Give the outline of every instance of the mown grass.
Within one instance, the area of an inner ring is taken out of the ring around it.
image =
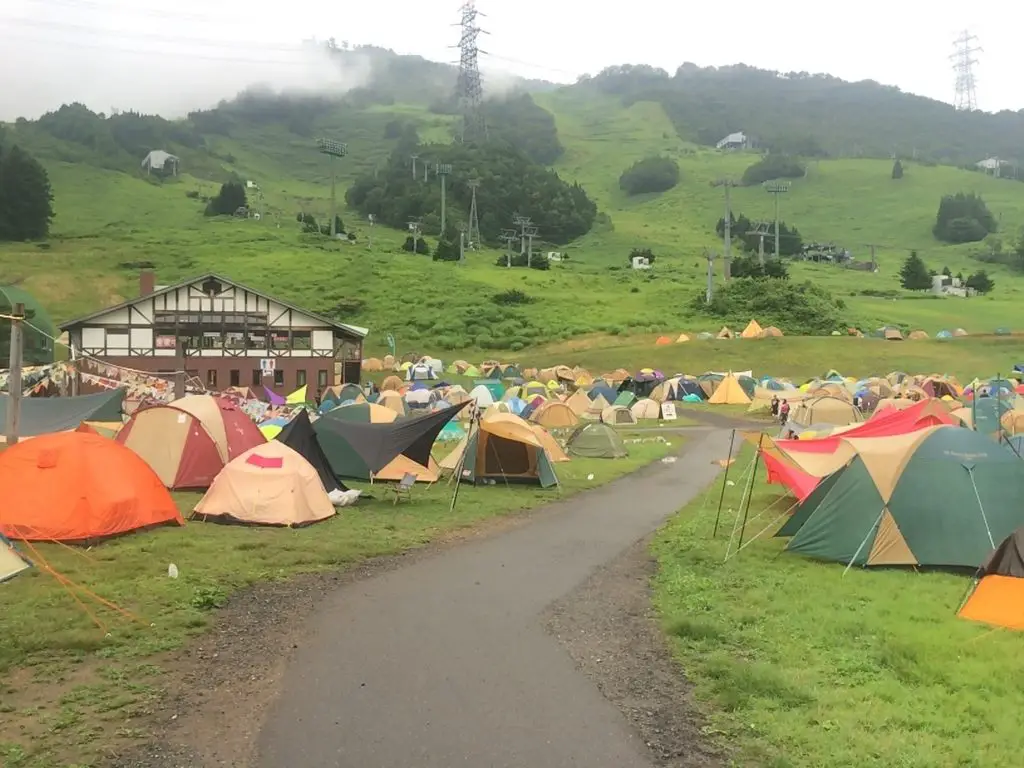
[[[731,470],[718,537],[711,538],[723,477],[660,531],[652,547],[659,564],[653,597],[675,652],[708,716],[707,731],[730,751],[736,764],[776,768],[861,767],[932,768],[939,765],[980,766],[1016,763],[1024,742],[1016,714],[1024,704],[1024,637],[958,619],[954,614],[971,581],[967,576],[899,570],[844,570],[842,565],[819,563],[783,552],[784,540],[768,538],[773,529],[725,561],[752,451],[745,450]],[[766,526],[793,501],[759,479],[754,490],[744,542]]]
[[[161,528],[108,541],[86,550],[45,544],[36,546],[46,561],[67,578],[136,615],[142,621],[132,622],[101,608],[98,614],[109,632],[101,631],[56,580],[36,567],[2,586],[4,609],[0,614],[0,720],[8,723],[0,733],[0,765],[11,768],[93,765],[106,746],[144,736],[145,714],[166,683],[158,654],[173,650],[211,626],[219,608],[239,589],[262,582],[282,580],[301,573],[345,569],[364,559],[415,548],[463,528],[521,512],[610,481],[677,449],[684,437],[674,433],[662,439],[647,431],[627,433],[629,457],[618,461],[577,459],[556,466],[562,491],[513,486],[461,486],[455,510],[449,511],[453,488],[445,483],[415,488],[411,500],[394,505],[383,486],[362,486],[372,497],[320,524],[297,530],[191,523],[179,528]],[[175,494],[185,514],[199,499],[199,494]],[[180,569],[178,579],[166,575],[172,562]]]

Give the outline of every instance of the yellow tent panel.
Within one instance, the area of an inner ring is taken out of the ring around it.
[[[746,327],[741,333],[741,337],[747,339],[760,338],[763,332],[763,330],[759,323],[754,319],[751,320]]]
[[[721,382],[708,401],[709,404],[750,404],[750,399],[745,393],[735,375],[730,372]]]

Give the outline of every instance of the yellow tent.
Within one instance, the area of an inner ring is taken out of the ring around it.
[[[582,416],[588,411],[591,406],[591,400],[584,390],[578,390],[564,402],[577,416]]]
[[[722,339],[730,339],[734,338],[734,334],[727,326],[723,326],[715,338]]]
[[[690,341],[690,337],[685,333],[680,333],[676,340],[676,343],[684,343]]]
[[[752,319],[741,333],[741,338],[749,339],[756,338],[760,338],[763,332],[762,328],[756,320]]]
[[[730,372],[720,383],[708,401],[709,404],[749,404],[751,401],[742,388],[734,374]]]
[[[286,396],[286,403],[299,405],[305,403],[307,398],[307,385],[304,385]]]

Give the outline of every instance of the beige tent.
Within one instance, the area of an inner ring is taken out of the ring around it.
[[[382,360],[382,365],[385,370],[389,370],[393,369],[396,364],[396,360],[394,356],[388,353]]]
[[[968,332],[962,328],[957,328],[951,332],[954,337],[963,337],[968,336]]]
[[[658,420],[661,416],[661,407],[659,402],[649,398],[645,398],[635,402],[630,409],[634,417],[638,420]]]
[[[376,404],[389,409],[401,416],[406,415],[407,411],[404,397],[395,390],[385,390],[380,393]]]
[[[393,375],[388,375],[381,383],[380,388],[382,392],[389,391],[398,391],[404,386],[404,382],[400,377]]]
[[[826,395],[807,399],[793,406],[790,415],[790,420],[795,424],[806,426],[814,424],[827,424],[841,426],[862,421],[862,415],[859,409],[846,400]]]
[[[415,476],[417,482],[433,483],[439,479],[440,467],[431,456],[428,466],[424,466],[404,455],[400,454],[378,472],[374,474],[372,479],[374,482],[389,481],[397,482],[402,480],[405,474],[411,474]]]
[[[545,403],[535,410],[530,416],[531,421],[548,429],[557,428],[566,428],[575,427],[579,422],[579,418],[575,411],[566,403],[552,400]]]
[[[782,331],[778,328],[774,326],[768,326],[762,330],[761,336],[762,338],[783,337],[784,335]]]
[[[680,333],[676,340],[676,343],[685,343],[691,341],[690,336],[685,333]]]
[[[305,458],[282,442],[274,440],[246,451],[228,463],[220,472],[207,492],[195,507],[193,516],[205,519],[218,518],[222,520],[261,525],[298,526],[314,523],[332,516],[335,512],[316,470]]]
[[[383,363],[381,359],[375,358],[369,358],[362,360],[361,367],[363,371],[372,372],[378,372],[383,370]]]
[[[591,405],[591,400],[584,390],[581,389],[577,391],[565,401],[565,405],[569,407],[578,417],[582,417],[589,409]]]
[[[928,339],[929,335],[925,331],[921,330],[915,330],[911,331],[908,337],[911,340],[919,340]]]
[[[717,334],[716,338],[721,339],[732,339],[735,335],[727,326],[723,326],[721,330]]]
[[[893,341],[898,340],[903,340],[904,338],[900,330],[895,328],[886,328],[884,331],[884,336],[885,340],[889,340]]]
[[[601,394],[598,394],[591,402],[587,412],[590,415],[598,417],[611,405]]]
[[[551,434],[541,426],[537,424],[530,424],[535,436],[551,462],[568,462],[570,458]]]
[[[746,327],[741,333],[741,338],[749,339],[760,338],[763,333],[763,329],[755,319],[751,319],[751,320]]]
[[[23,571],[31,567],[30,563],[21,556],[13,547],[7,539],[0,535],[0,583],[12,578]]]
[[[708,404],[748,404],[751,402],[734,374],[730,372],[720,383],[708,400]]]
[[[623,406],[618,406],[612,405],[602,411],[601,416],[601,421],[610,425],[634,425],[638,422],[635,417],[629,409]]]

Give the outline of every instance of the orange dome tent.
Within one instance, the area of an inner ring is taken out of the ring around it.
[[[12,539],[44,541],[85,541],[117,535],[160,524],[185,524],[176,505],[159,478],[143,459],[121,444],[98,435],[75,431],[42,435],[10,447],[0,454],[0,484],[5,500],[0,510],[0,533]]]

